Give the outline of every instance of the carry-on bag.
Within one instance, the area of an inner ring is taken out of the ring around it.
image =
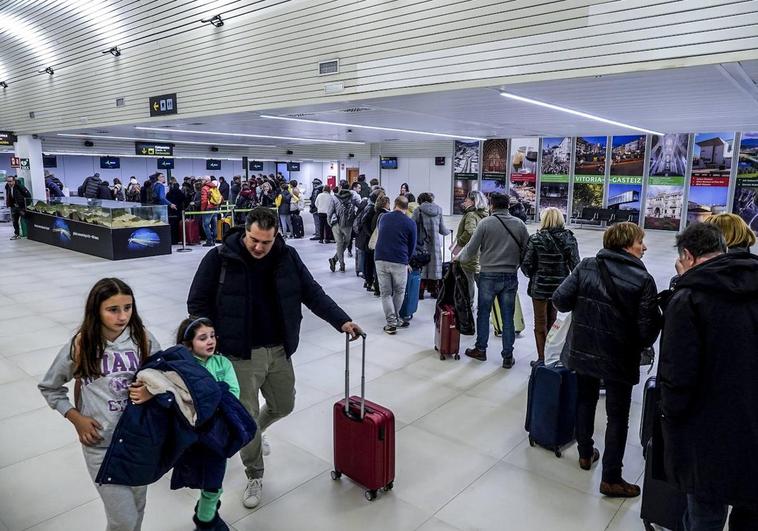
[[[393,487],[395,475],[395,424],[393,412],[375,403],[365,400],[365,355],[366,335],[362,333],[362,343],[361,396],[349,396],[350,336],[346,333],[345,398],[335,403],[333,410],[334,466],[331,476],[333,480],[338,480],[344,474],[356,482],[366,487],[365,498],[370,501],[376,499],[378,490],[390,491]]]
[[[407,321],[411,320],[418,307],[419,297],[419,292],[421,280],[421,272],[418,270],[412,270],[408,274],[404,299],[400,311],[400,318]]]
[[[491,313],[491,323],[493,327],[495,336],[499,337],[502,335],[503,323],[499,305],[496,298],[493,302]],[[525,329],[525,325],[519,296],[517,292],[515,299],[514,316],[514,325],[515,333],[519,334]]]
[[[185,219],[184,225],[184,229],[186,238],[186,245],[197,245],[201,242],[200,236],[199,221],[195,218],[191,218],[189,219]]]
[[[232,227],[233,222],[231,216],[221,217],[217,220],[217,227],[216,240],[221,241],[226,234]]]
[[[457,328],[454,308],[449,305],[443,305],[436,311],[435,318],[435,350],[439,352],[440,360],[445,360],[447,356],[451,356],[456,360],[460,359],[459,351],[460,349],[460,333]]]
[[[303,220],[299,213],[292,213],[291,216],[291,221],[293,236],[295,238],[303,238],[305,234],[304,231],[304,225]]]
[[[645,458],[645,470],[643,484],[640,516],[647,531],[654,531],[653,524],[664,527],[673,531],[679,531],[683,529],[682,519],[687,506],[686,495],[680,492],[677,488],[660,478],[661,474],[655,474],[656,468],[662,466],[661,452],[662,436],[659,423],[660,419],[659,403],[660,399],[660,390],[656,383],[656,377],[651,377],[645,383],[640,434],[641,441]]]
[[[527,407],[525,428],[529,435],[529,443],[532,447],[538,445],[553,451],[557,457],[561,457],[563,447],[573,442],[578,391],[578,387],[576,374],[570,370],[560,365],[546,366],[538,365],[533,368],[528,382]]]

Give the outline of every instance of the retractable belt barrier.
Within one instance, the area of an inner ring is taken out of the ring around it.
[[[178,252],[190,252],[193,250],[187,247],[186,242],[186,216],[196,216],[222,214],[231,214],[233,220],[235,213],[246,213],[252,211],[254,208],[242,208],[240,209],[232,207],[224,210],[193,211],[182,211],[182,241],[181,248],[175,250]],[[272,208],[272,210],[277,210],[276,208]]]

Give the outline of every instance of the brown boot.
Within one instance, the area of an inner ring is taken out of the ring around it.
[[[593,453],[591,458],[585,458],[579,457],[579,465],[581,469],[586,470],[590,470],[593,463],[597,462],[600,458],[600,454],[598,450],[593,448]]]
[[[601,482],[599,490],[604,496],[616,498],[632,498],[640,495],[640,487],[636,485],[628,483],[622,479],[620,482],[616,483]]]
[[[479,361],[486,361],[487,359],[486,352],[478,349],[474,347],[475,348],[470,348],[465,350],[465,355],[471,358],[475,359]]]

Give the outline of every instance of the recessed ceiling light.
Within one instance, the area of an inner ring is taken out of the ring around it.
[[[58,133],[56,136],[82,138],[94,138],[120,140],[129,140],[141,142],[157,142],[177,144],[200,145],[212,145],[238,147],[278,147],[275,145],[242,144],[234,143],[216,143],[195,141],[191,141],[153,138],[135,137],[109,136],[80,134],[66,134]]]
[[[460,135],[404,129],[384,127],[345,123],[328,121],[314,120],[288,117],[284,116],[264,115],[260,115],[262,118],[309,123],[329,125],[333,125],[343,127],[349,127],[375,130],[399,132],[404,133],[424,135],[456,139],[475,140],[486,140],[485,138],[473,137]]]
[[[303,141],[321,143],[353,144],[364,145],[366,142],[355,141],[333,140],[296,137],[290,137],[269,135],[257,134],[235,133],[231,133],[207,131],[186,130],[175,129],[171,132],[180,133],[219,136],[244,137],[255,138],[267,138],[279,140],[284,140]],[[149,131],[161,131],[161,128],[145,127],[136,126],[135,129]]]
[[[655,131],[612,120],[606,119],[598,116],[551,104],[529,98],[506,92],[500,92],[501,96],[518,101],[535,105],[570,114],[584,118],[601,122],[646,133],[657,135],[664,135]]]

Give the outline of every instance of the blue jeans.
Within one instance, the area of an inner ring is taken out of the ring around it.
[[[282,235],[284,236],[286,235],[293,236],[293,234],[290,214],[279,214],[280,222],[280,227]]]
[[[696,495],[687,494],[687,510],[684,516],[684,531],[722,531],[727,520],[728,506],[722,503],[709,500],[705,498],[701,498]],[[758,529],[758,508],[753,507],[733,506],[729,521],[729,531],[746,531]]]
[[[201,216],[203,229],[206,236],[206,242],[214,242],[216,239],[216,232],[215,214],[204,214]]]
[[[515,308],[515,298],[517,293],[518,283],[517,273],[491,273],[481,272],[477,281],[478,289],[477,336],[475,345],[478,350],[485,352],[487,348],[490,331],[490,315],[493,302],[497,297],[503,322],[502,345],[501,354],[503,358],[509,358],[513,356],[513,347],[515,340],[515,331],[513,319]]]

